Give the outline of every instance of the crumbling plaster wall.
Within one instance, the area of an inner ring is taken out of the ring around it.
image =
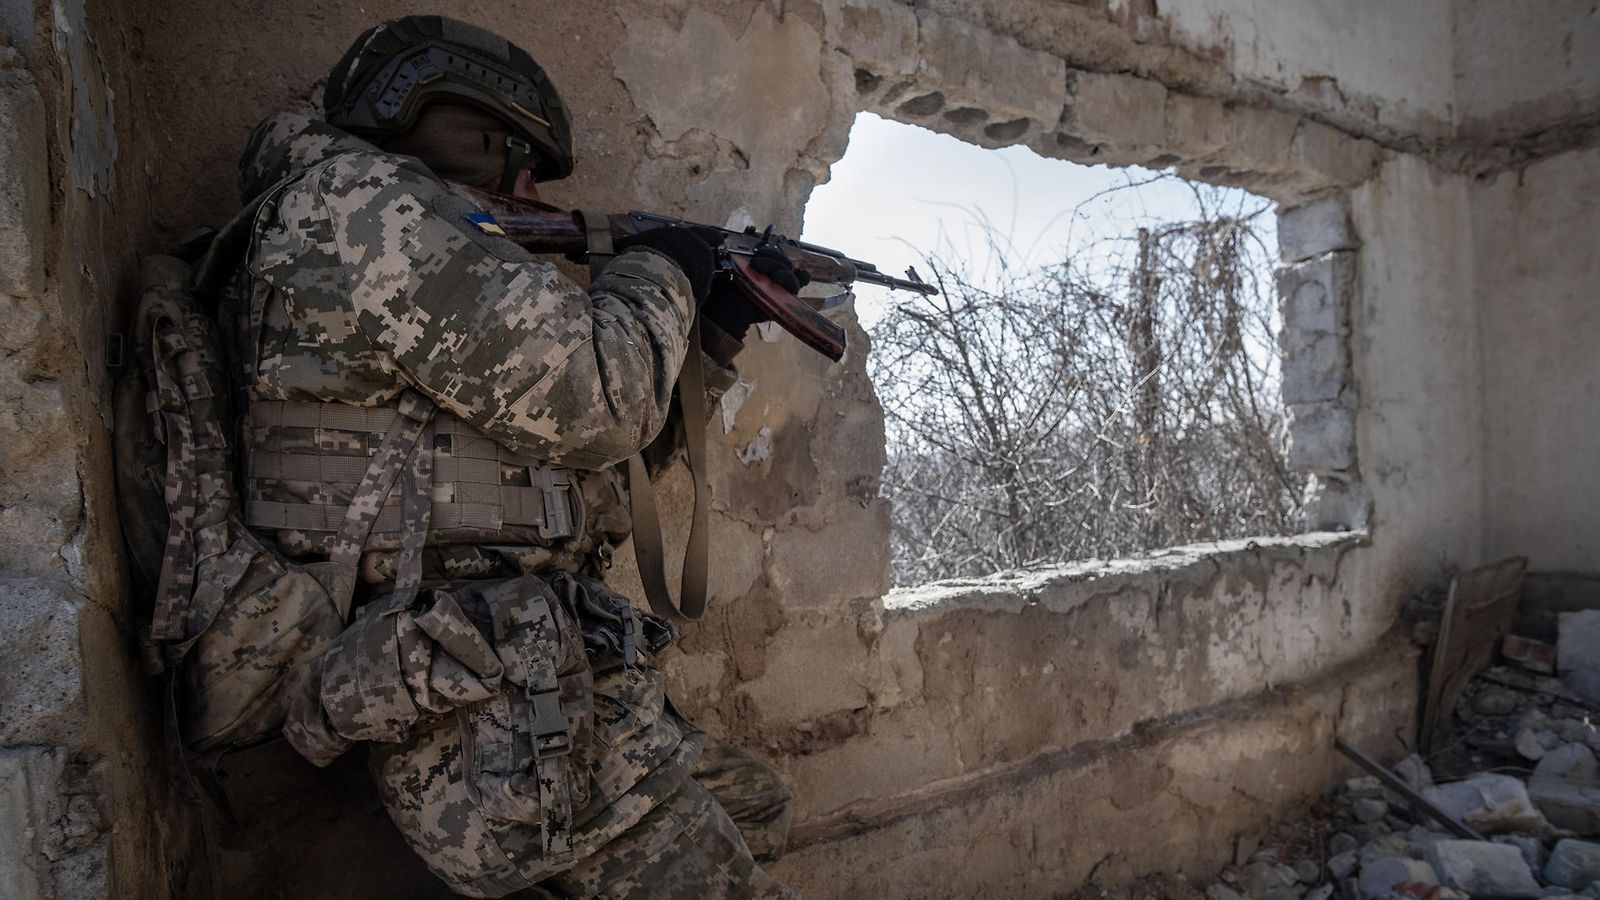
[[[576,113],[580,170],[548,193],[556,203],[643,208],[796,230],[805,198],[843,151],[852,114],[866,108],[991,146],[1017,144],[1080,162],[1171,164],[1188,176],[1245,186],[1281,201],[1300,231],[1284,248],[1291,312],[1306,336],[1296,448],[1325,487],[1314,524],[1368,524],[1368,533],[1199,548],[886,598],[888,510],[876,493],[883,460],[882,417],[865,376],[862,333],[842,365],[827,365],[785,338],[758,342],[741,359],[746,399],[727,411],[713,466],[716,607],[668,664],[697,718],[771,760],[796,784],[801,816],[793,854],[778,870],[813,895],[1050,895],[1097,872],[1110,881],[1158,866],[1202,874],[1285,805],[1320,791],[1339,766],[1327,747],[1334,731],[1383,753],[1408,729],[1413,658],[1392,625],[1399,602],[1446,567],[1477,562],[1484,545],[1487,473],[1506,470],[1502,444],[1484,438],[1485,371],[1518,360],[1479,339],[1484,292],[1468,259],[1489,249],[1466,224],[1516,202],[1517,189],[1493,189],[1495,167],[1544,152],[1522,127],[1459,145],[1460,93],[1480,90],[1479,66],[1462,58],[1458,19],[1489,35],[1490,10],[1467,5],[1198,0],[1192,3],[837,0],[634,0],[605,6],[456,0],[385,5],[381,15],[444,11],[503,31],[545,63]],[[32,628],[4,645],[8,723],[18,695],[36,699],[4,739],[10,783],[45,786],[0,810],[0,833],[18,834],[19,897],[185,895],[193,816],[166,799],[151,696],[128,652],[130,626],[111,512],[99,333],[133,292],[135,254],[232,211],[236,154],[259,117],[300,101],[376,11],[355,3],[133,2],[35,4],[0,2],[0,94],[7,120],[42,123],[0,136],[2,293],[5,299],[0,506],[6,619]],[[273,746],[229,762],[240,829],[210,828],[211,882],[186,896],[422,897],[435,890],[383,820],[354,756],[320,772]],[[1546,95],[1528,86],[1472,109],[1489,121],[1507,104]],[[48,883],[87,868],[102,878],[80,891]],[[681,512],[686,490],[678,478],[665,500]],[[1560,191],[1569,170],[1550,168],[1548,191]]]
[[[142,114],[132,32],[120,7],[69,0],[48,4],[0,1],[0,440],[0,897],[155,897],[186,889],[192,868],[192,831],[166,783],[156,705],[129,644],[132,620],[121,561],[107,440],[109,402],[105,335],[117,312],[116,299],[137,289],[137,255],[148,229],[145,140],[137,126]]]

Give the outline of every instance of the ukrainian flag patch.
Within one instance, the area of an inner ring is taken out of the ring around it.
[[[481,231],[487,234],[505,236],[505,231],[489,213],[466,213],[466,219],[472,223]]]

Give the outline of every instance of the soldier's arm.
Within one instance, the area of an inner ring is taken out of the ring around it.
[[[447,410],[484,429],[510,449],[578,467],[598,468],[633,455],[660,429],[683,357],[693,302],[688,281],[674,264],[652,250],[640,249],[620,253],[587,292],[510,242],[487,234],[467,217],[473,211],[413,162],[403,157],[367,154],[338,158],[325,168],[318,183],[334,240],[346,264],[358,327],[379,350],[389,352],[405,377]]]

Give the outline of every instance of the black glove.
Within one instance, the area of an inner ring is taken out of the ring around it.
[[[730,283],[719,283],[702,308],[703,315],[729,337],[737,341],[742,341],[750,325],[771,320],[771,316],[763,312],[745,297]],[[767,277],[793,295],[810,282],[809,274],[796,270],[781,251],[771,246],[761,246],[750,257],[751,268]]]
[[[710,246],[698,235],[689,229],[681,227],[666,227],[649,230],[617,242],[615,248],[618,254],[636,248],[649,248],[669,258],[684,272],[690,283],[692,292],[697,301],[704,301],[709,290],[716,260]]]

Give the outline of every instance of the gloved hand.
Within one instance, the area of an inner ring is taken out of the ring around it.
[[[637,248],[648,248],[668,257],[682,270],[690,282],[692,292],[697,302],[705,300],[710,287],[715,264],[715,258],[710,246],[704,239],[689,228],[679,227],[666,227],[649,230],[617,242],[614,248],[618,254]]]
[[[750,325],[771,320],[770,316],[758,308],[739,292],[731,283],[718,284],[702,308],[703,316],[734,341],[742,341]],[[789,292],[796,293],[811,280],[807,273],[795,270],[785,255],[775,247],[763,246],[753,253],[750,260],[751,268],[764,275]]]
[[[785,254],[775,247],[769,245],[758,247],[753,253],[750,262],[752,268],[766,276],[792,294],[798,293],[800,289],[809,283],[811,279],[809,274],[795,269]]]

